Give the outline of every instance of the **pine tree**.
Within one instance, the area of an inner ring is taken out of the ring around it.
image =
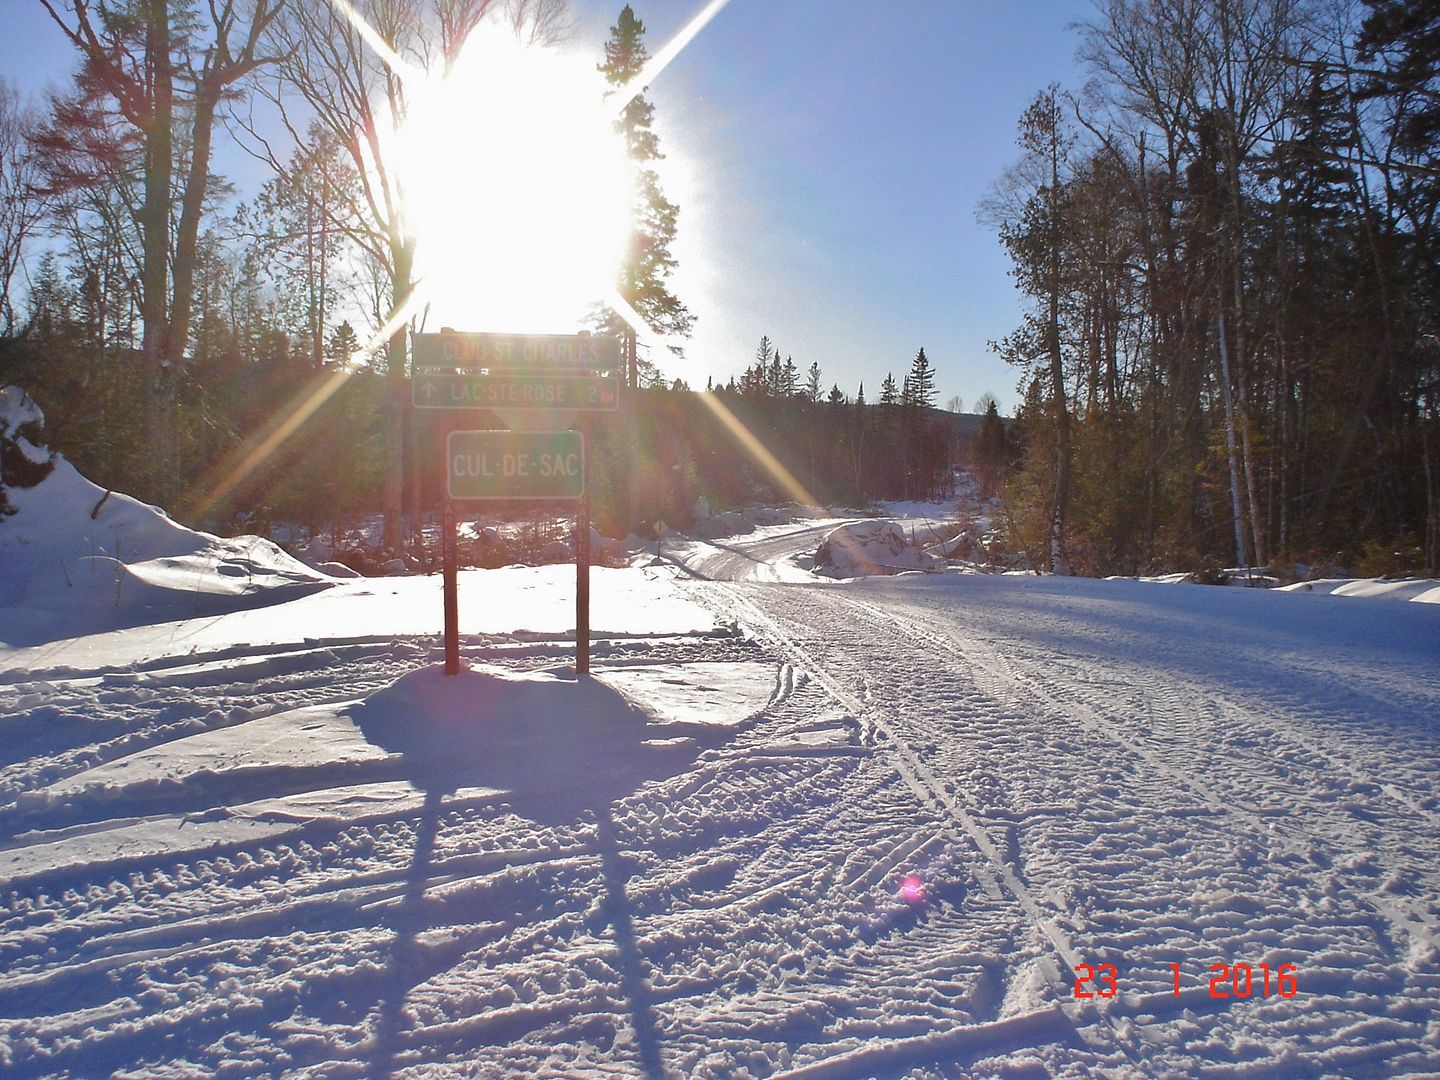
[[[892,373],[887,373],[886,379],[882,383],[881,391],[878,403],[883,406],[897,405],[901,399]]]
[[[972,442],[972,455],[980,475],[983,494],[990,495],[995,492],[1010,461],[1010,449],[1004,424],[998,414],[996,403],[991,399],[985,412],[979,429]]]
[[[756,350],[755,357],[758,365],[762,371],[768,371],[771,362],[775,354],[775,350],[768,336],[763,335]]]
[[[695,319],[682,302],[670,292],[668,280],[677,263],[669,248],[676,237],[679,208],[664,195],[657,173],[649,164],[663,158],[652,126],[654,107],[644,96],[645,87],[632,85],[650,57],[643,41],[645,28],[628,3],[622,10],[605,46],[605,61],[598,68],[620,94],[632,94],[617,125],[626,137],[629,154],[638,167],[634,223],[628,258],[620,274],[619,293],[654,331],[671,336],[688,337]],[[613,312],[606,312],[602,320],[609,331],[623,334],[625,327]]]
[[[787,356],[786,362],[781,370],[779,395],[785,398],[793,398],[799,394],[799,373],[792,356]]]
[[[907,380],[909,388],[908,400],[910,404],[924,408],[933,407],[936,400],[935,375],[934,370],[927,358],[923,346],[917,353]]]
[[[807,373],[807,380],[805,386],[805,395],[810,403],[815,404],[821,399],[821,373],[818,362],[812,362]]]
[[[360,346],[358,336],[349,321],[345,320],[332,332],[326,347],[326,358],[328,362],[339,364],[347,363]]]
[[[1422,160],[1428,155],[1432,164],[1436,145],[1440,140],[1440,93],[1436,93],[1440,77],[1440,10],[1432,0],[1365,0],[1368,12],[1358,41],[1357,57],[1368,65],[1380,61],[1381,70],[1371,73],[1366,91],[1371,96],[1386,96],[1404,103],[1389,119],[1388,125],[1395,135],[1398,148],[1407,155]]]

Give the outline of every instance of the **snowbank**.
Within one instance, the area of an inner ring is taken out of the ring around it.
[[[1297,592],[1376,599],[1403,600],[1424,603],[1440,603],[1440,579],[1325,579],[1299,582],[1282,586],[1274,576],[1253,573],[1250,578],[1259,586],[1278,592]],[[1175,584],[1211,583],[1232,586],[1246,586],[1247,582],[1245,570],[1229,569],[1218,572],[1218,582],[1199,582],[1195,573],[1177,573],[1144,576],[1134,579],[1144,583]],[[1122,577],[1113,577],[1106,580],[1127,580]]]
[[[0,518],[0,641],[10,644],[33,644],[55,638],[194,615],[210,615],[278,602],[329,587],[332,579],[301,564],[268,540],[252,536],[224,539],[187,528],[171,520],[162,510],[90,482],[62,457],[54,454],[48,473],[31,487],[7,486],[5,494],[12,512]],[[39,409],[16,387],[0,389],[0,431],[43,422]],[[14,440],[34,461],[43,453],[22,437]]]
[[[755,531],[755,523],[742,514],[732,511],[726,511],[721,513],[697,519],[691,530],[694,536],[704,539],[713,539],[747,534]]]
[[[826,534],[815,555],[815,572],[835,577],[852,577],[894,573],[913,570],[929,571],[942,566],[942,560],[914,547],[899,523],[887,520],[871,520],[842,525]]]
[[[1405,600],[1423,603],[1440,603],[1440,579],[1409,579],[1393,580],[1381,578],[1368,579],[1327,579],[1297,583],[1282,587],[1279,591],[1296,592],[1311,592],[1329,595],[1379,599]]]

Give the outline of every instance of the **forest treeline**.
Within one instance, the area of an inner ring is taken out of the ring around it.
[[[609,536],[651,530],[657,521],[688,527],[701,497],[715,511],[752,504],[804,500],[862,506],[875,499],[941,499],[954,495],[953,461],[965,459],[984,425],[981,417],[935,407],[932,368],[921,349],[899,388],[888,374],[877,400],[819,389],[819,365],[811,364],[804,383],[772,351],[765,381],[746,378],[696,392],[682,381],[653,378],[622,390],[620,409],[583,417],[592,521]],[[364,367],[342,377],[339,387],[231,491],[223,505],[209,505],[198,523],[265,532],[283,521],[320,536],[381,509],[386,478],[386,379],[383,372]],[[197,414],[219,416],[256,434],[241,443],[219,437],[205,424],[187,438],[195,466],[188,492],[212,492],[270,432],[295,395],[314,395],[338,371],[333,364],[315,368],[303,354],[282,350],[247,362],[226,356],[193,369]],[[131,428],[144,405],[106,387],[50,380],[42,384],[55,410],[47,413],[45,437],[87,476],[125,491],[123,457],[88,425],[116,409],[115,430]],[[446,487],[441,448],[447,431],[455,427],[500,428],[505,422],[488,411],[410,410],[406,417],[407,461],[402,548],[419,542],[415,527],[438,511]],[[36,349],[34,364],[53,374],[56,342],[75,343],[78,329],[72,322],[53,326],[56,336],[11,349],[10,369],[24,370],[29,348]],[[992,399],[979,403],[997,430],[1000,422]],[[490,504],[523,515],[536,503]],[[569,514],[569,505],[555,502],[544,510]]]
[[[981,210],[1009,252],[1028,313],[996,349],[1019,369],[1022,403],[1008,428],[992,412],[974,457],[1006,497],[1008,540],[1036,565],[1082,574],[1302,560],[1435,571],[1440,533],[1440,267],[1436,240],[1440,117],[1440,9],[1421,0],[1103,0],[1079,39],[1091,79],[1083,91],[1043,90],[1020,120],[1020,156]],[[0,381],[22,384],[47,412],[51,442],[98,482],[161,504],[185,521],[227,528],[238,515],[321,523],[383,509],[390,550],[436,499],[435,420],[410,407],[407,348],[415,253],[398,205],[388,132],[405,117],[406,87],[337,5],[268,0],[210,6],[189,0],[121,0],[108,4],[45,4],[75,50],[74,83],[35,107],[0,82]],[[629,369],[626,408],[590,425],[596,518],[615,532],[661,517],[678,522],[701,493],[718,506],[754,497],[850,499],[942,495],[970,430],[934,402],[929,362],[850,396],[764,341],[742,377],[694,394],[642,360]],[[652,106],[636,93],[620,114],[638,177],[631,250],[617,287],[625,302],[658,333],[683,338],[694,319],[668,287],[679,209],[660,189]],[[422,67],[450,62],[479,20],[502,16],[521,36],[545,40],[563,23],[564,0],[362,0],[355,5],[398,57]],[[645,68],[644,24],[625,6],[596,65],[617,89]],[[269,171],[258,191],[235,192],[211,164],[218,143],[245,146]],[[628,333],[615,312],[598,310],[595,330]]]
[[[1082,93],[1051,87],[1039,94],[1019,122],[1020,161],[996,185],[982,215],[997,227],[1029,306],[1023,323],[996,348],[1022,371],[1022,403],[1010,433],[1017,455],[1005,487],[1014,543],[1057,572],[1132,573],[1149,567],[1260,566],[1284,560],[1435,572],[1440,534],[1440,249],[1440,8],[1430,0],[1366,0],[1363,5],[1295,0],[1106,0],[1080,33],[1090,81]]]

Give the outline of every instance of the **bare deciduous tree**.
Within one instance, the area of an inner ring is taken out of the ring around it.
[[[0,336],[11,336],[16,328],[13,300],[15,279],[21,267],[25,247],[43,217],[43,204],[37,192],[38,172],[36,160],[28,140],[35,122],[32,112],[23,105],[17,92],[6,80],[0,79]]]
[[[132,211],[139,231],[142,347],[154,381],[149,422],[157,453],[156,496],[168,498],[174,486],[174,410],[176,373],[188,343],[200,225],[211,183],[210,161],[218,110],[240,80],[273,59],[262,52],[261,41],[289,0],[209,0],[201,13],[166,0],[132,0],[122,4],[101,0],[71,0],[67,6],[39,0],[81,56],[78,90],[71,121],[108,112],[123,133],[121,145],[139,158],[140,194]],[[58,140],[77,129],[59,112],[51,134]]]

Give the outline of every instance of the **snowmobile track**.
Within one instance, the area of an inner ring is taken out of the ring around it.
[[[999,846],[974,815],[953,796],[944,780],[929,767],[903,737],[903,723],[875,704],[862,701],[848,690],[772,618],[734,588],[724,588],[724,596],[733,613],[743,623],[749,623],[782,652],[786,653],[836,699],[866,721],[881,738],[876,752],[887,756],[908,787],[923,801],[952,821],[988,861],[989,867],[1030,919],[1033,926],[1049,943],[1064,965],[1062,970],[1049,963],[1045,973],[1057,999],[1059,1012],[1067,1017],[1082,1040],[1096,1022],[1108,1029],[1110,1047],[1139,1067],[1129,1040],[1108,1009],[1097,1008],[1092,1002],[1067,1000],[1071,985],[1068,975],[1082,960],[1082,954],[1002,854]],[[884,612],[857,604],[876,615]]]

